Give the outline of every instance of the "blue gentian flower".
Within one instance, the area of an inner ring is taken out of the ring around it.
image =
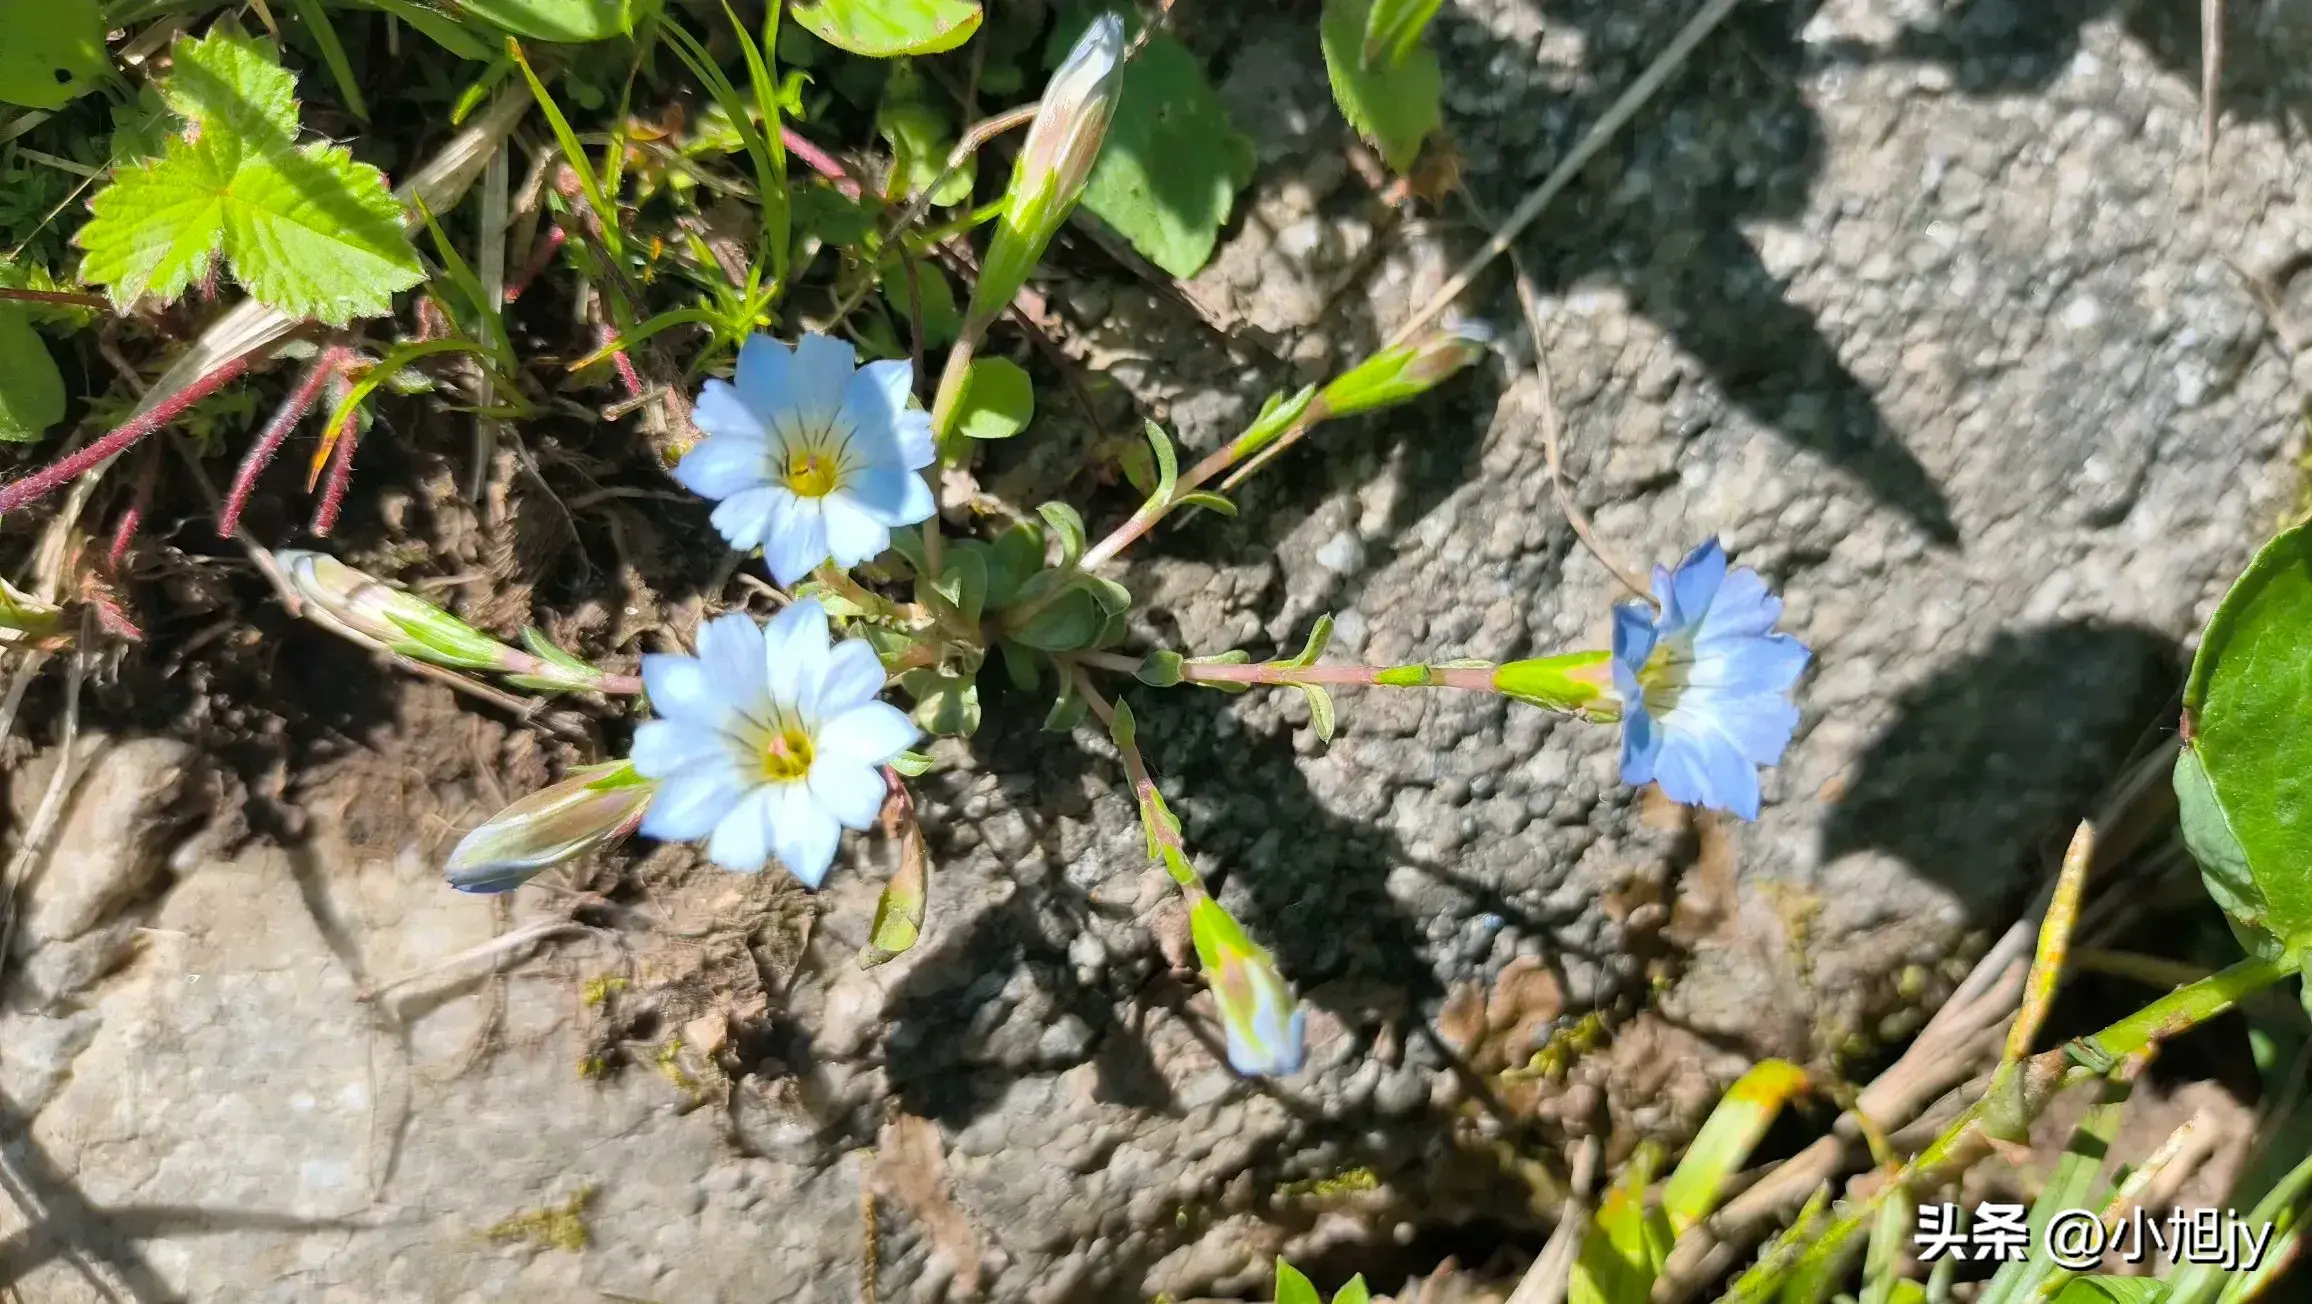
[[[918,739],[918,730],[900,709],[879,700],[887,676],[871,644],[856,638],[830,644],[828,615],[816,600],[794,601],[764,627],[742,613],[726,614],[701,627],[697,656],[647,654],[641,663],[644,686],[659,717],[638,728],[631,760],[637,773],[657,782],[657,793],[641,823],[642,834],[663,840],[707,839],[706,856],[728,870],[759,873],[773,856],[806,886],[818,888],[834,858],[842,828],[863,830],[874,824],[887,792],[880,769]]]
[[[1800,718],[1790,692],[1809,659],[1808,650],[1789,635],[1772,632],[1783,606],[1753,569],[1732,569],[1716,537],[1693,550],[1673,572],[1655,567],[1652,588],[1659,609],[1635,601],[1615,607],[1612,677],[1621,700],[1623,732],[1622,778],[1633,786],[1655,781],[1671,799],[1756,819],[1761,801],[1756,767],[1778,763]]]
[[[741,348],[734,384],[709,379],[699,397],[692,420],[706,436],[674,468],[675,479],[706,498],[720,500],[710,519],[726,540],[741,551],[760,547],[776,582],[790,585],[830,558],[843,569],[873,558],[889,546],[891,529],[921,523],[936,510],[931,489],[919,473],[935,456],[928,414],[911,405],[911,363],[879,360],[857,368],[851,344],[807,332],[793,349],[765,334],[752,335]]]

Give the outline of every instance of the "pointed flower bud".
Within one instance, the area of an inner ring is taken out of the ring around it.
[[[1196,892],[1190,914],[1191,935],[1205,977],[1215,997],[1223,1023],[1229,1061],[1238,1072],[1250,1076],[1284,1076],[1299,1071],[1305,1058],[1305,1015],[1267,950],[1254,943],[1230,914],[1211,898]]]
[[[1619,718],[1620,700],[1615,691],[1612,653],[1601,650],[1511,662],[1495,667],[1492,686],[1501,693],[1536,706],[1579,715],[1592,721],[1609,722]]]
[[[1006,202],[971,301],[968,317],[984,323],[1000,312],[1016,294],[1079,199],[1100,152],[1123,83],[1125,34],[1122,18],[1113,12],[1100,15],[1084,32],[1048,83],[1016,164]]]
[[[450,886],[462,891],[487,894],[511,890],[542,871],[633,833],[655,794],[655,784],[635,773],[631,760],[577,770],[568,778],[519,800],[467,834],[453,850],[443,870]]]
[[[1480,358],[1492,347],[1496,337],[1489,323],[1470,320],[1445,325],[1410,343],[1383,350],[1327,384],[1315,400],[1329,417],[1342,417],[1406,401],[1428,391]]]
[[[324,554],[285,548],[274,553],[295,592],[305,601],[304,614],[313,621],[357,643],[382,648],[419,660],[460,669],[519,671],[528,667],[532,659],[493,639],[436,606]]]

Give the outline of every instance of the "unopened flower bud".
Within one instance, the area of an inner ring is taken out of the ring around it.
[[[1429,390],[1479,359],[1490,349],[1496,337],[1491,327],[1482,321],[1470,320],[1443,326],[1410,343],[1383,350],[1329,383],[1315,400],[1329,417],[1342,417],[1409,400]]]
[[[306,617],[350,640],[428,662],[462,669],[520,670],[531,660],[412,593],[394,588],[325,554],[285,548],[274,553],[295,592],[304,600]]]
[[[1593,721],[1609,722],[1619,718],[1620,700],[1613,683],[1612,654],[1603,650],[1510,662],[1495,668],[1493,685],[1497,691],[1530,704],[1558,711],[1577,714]]]
[[[496,893],[513,889],[540,872],[631,834],[638,826],[654,794],[656,785],[636,774],[629,760],[587,768],[558,783],[522,798],[467,834],[454,848],[443,870],[450,886],[471,893]]]
[[[1284,1076],[1299,1071],[1305,1057],[1305,1015],[1267,950],[1252,941],[1237,921],[1216,902],[1198,893],[1190,911],[1191,936],[1206,980],[1214,995],[1223,1024],[1230,1064],[1240,1073],[1250,1076]]]
[[[984,322],[1000,312],[1016,294],[1079,199],[1096,162],[1123,83],[1125,34],[1121,16],[1109,12],[1092,21],[1048,83],[1017,161],[1006,202],[971,301],[969,317]]]

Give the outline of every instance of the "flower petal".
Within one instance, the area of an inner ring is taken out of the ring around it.
[[[1757,819],[1761,797],[1756,767],[1739,753],[1732,741],[1713,729],[1695,727],[1693,722],[1665,720],[1666,738],[1657,768],[1657,781],[1671,798],[1685,804],[1697,804],[1735,814],[1746,820]]]
[[[637,772],[649,778],[665,778],[694,765],[729,762],[731,755],[730,735],[713,726],[671,719],[646,721],[637,728],[630,757]]]
[[[912,394],[912,364],[905,360],[886,360],[867,363],[849,378],[842,406],[842,417],[856,432],[869,438],[871,447],[881,450],[892,450],[891,434],[901,413],[907,410]]]
[[[815,889],[822,884],[839,845],[841,826],[835,814],[813,796],[806,784],[790,783],[764,789],[765,799],[771,803],[770,816],[773,848],[780,862],[805,886]]]
[[[721,695],[717,686],[697,658],[678,654],[647,654],[642,657],[641,674],[651,707],[657,715],[691,722],[711,727],[721,724],[733,711],[733,705]]]
[[[1788,634],[1740,640],[1720,640],[1696,646],[1696,654],[1686,680],[1689,692],[1702,691],[1737,694],[1760,693],[1784,693],[1790,690],[1804,670],[1811,656],[1807,649]]]
[[[804,704],[808,715],[814,720],[830,720],[863,703],[876,699],[886,684],[887,676],[880,659],[871,644],[861,638],[850,638],[835,644],[829,655],[812,700]]]
[[[1668,596],[1664,603],[1661,624],[1665,630],[1681,630],[1699,623],[1708,614],[1728,571],[1727,557],[1717,538],[1712,537],[1697,547],[1682,560],[1670,578]],[[1656,586],[1657,595],[1663,587],[1657,575]]]
[[[827,550],[837,568],[847,569],[880,554],[890,544],[890,529],[845,494],[833,493],[821,500],[825,523]]]
[[[827,429],[836,423],[854,373],[855,351],[850,343],[808,331],[795,345],[794,363],[778,405],[794,414],[800,425],[812,429]]]
[[[815,742],[818,756],[843,758],[854,764],[874,767],[886,764],[920,739],[920,731],[904,712],[884,701],[869,701],[821,723]]]
[[[769,860],[773,843],[771,812],[776,795],[786,785],[758,787],[735,804],[713,828],[705,851],[709,859],[725,869],[747,873],[760,872]]]
[[[698,656],[717,694],[738,709],[759,705],[766,688],[764,632],[752,617],[742,612],[729,612],[701,626],[697,638]]]
[[[930,518],[937,506],[929,484],[919,472],[892,465],[870,467],[856,474],[845,487],[844,493],[854,505],[887,527],[899,527],[916,524]]]
[[[1646,604],[1639,602],[1622,602],[1613,607],[1612,654],[1617,670],[1626,669],[1633,675],[1643,667],[1653,651],[1658,635],[1654,611]]]
[[[778,585],[791,585],[828,558],[827,528],[822,508],[825,499],[804,499],[788,493],[786,509],[777,513],[761,543],[766,563]]]
[[[1663,743],[1662,731],[1658,722],[1646,711],[1640,698],[1627,698],[1623,710],[1622,752],[1620,769],[1622,781],[1632,786],[1641,786],[1655,779]]]
[[[1725,738],[1746,761],[1762,766],[1779,763],[1801,718],[1798,708],[1780,693],[1718,694],[1688,689],[1674,714],[1694,719],[1697,726],[1706,727]]]
[[[793,379],[795,354],[788,345],[772,336],[760,332],[750,335],[741,347],[736,370],[736,390],[758,417],[758,432],[762,421],[787,406]]]
[[[740,390],[720,379],[709,379],[704,384],[692,413],[693,424],[710,437],[759,442],[766,438],[766,426],[762,417],[749,405]]]
[[[763,671],[767,676],[770,698],[781,711],[797,711],[815,699],[817,686],[823,677],[829,654],[829,619],[823,606],[815,599],[807,598],[792,603],[769,622],[764,631]]]
[[[644,835],[666,841],[686,841],[704,837],[717,828],[745,798],[745,790],[735,766],[696,765],[661,780],[639,828]]]
[[[857,766],[847,760],[814,759],[807,781],[813,795],[843,826],[864,831],[875,823],[887,795],[886,783],[878,770]]]
[[[1760,637],[1770,633],[1783,608],[1782,600],[1772,593],[1763,577],[1751,568],[1738,568],[1728,573],[1701,619],[1696,635],[1697,643],[1732,638]]]
[[[673,478],[693,492],[709,499],[728,499],[743,491],[769,485],[766,445],[758,441],[737,437],[711,436],[693,447],[672,470]]]
[[[783,486],[762,484],[738,492],[724,499],[711,514],[710,521],[731,547],[744,551],[760,546],[775,524],[784,506],[793,498]]]

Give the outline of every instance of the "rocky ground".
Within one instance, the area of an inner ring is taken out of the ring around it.
[[[1537,1242],[1558,1197],[1554,1149],[1571,1131],[1676,1135],[1747,1061],[1771,1053],[1834,1069],[1905,1033],[1951,983],[2178,687],[2185,639],[2257,540],[2298,504],[2290,362],[2241,276],[2312,248],[2308,150],[2283,129],[2306,74],[2256,52],[2306,46],[2303,16],[2239,2],[2216,162],[2201,156],[2196,4],[1762,0],[1742,9],[1520,245],[1549,313],[1543,333],[1577,499],[1622,558],[1665,562],[1713,531],[1789,596],[1789,623],[1818,654],[1801,735],[1755,826],[1687,822],[1617,785],[1612,734],[1444,693],[1343,696],[1340,735],[1319,746],[1299,697],[1137,692],[1143,742],[1200,862],[1313,1004],[1308,1070],[1273,1088],[1243,1083],[1221,1063],[1207,999],[1173,974],[1179,931],[1104,742],[1041,740],[1002,713],[923,790],[938,875],[926,943],[880,970],[854,967],[890,850],[866,841],[817,898],[646,845],[494,903],[447,892],[436,867],[457,832],[547,775],[543,740],[431,684],[396,682],[388,705],[338,709],[270,767],[131,730],[92,706],[65,823],[31,883],[0,1015],[1,1276],[24,1300],[1112,1300],[1259,1294],[1273,1253],[1382,1279]],[[1208,518],[1156,538],[1130,577],[1154,638],[1194,651],[1293,646],[1329,611],[1343,656],[1505,658],[1600,640],[1615,587],[1551,503],[1531,375],[1499,368],[1428,402],[1326,432],[1229,522]],[[1376,199],[1331,109],[1309,11],[1180,7],[1262,162],[1240,223],[1185,294],[1153,293],[1087,252],[1048,290],[1071,350],[1201,447],[1232,434],[1263,394],[1356,356],[1423,300],[1482,229],[1432,217],[1403,222]],[[1454,0],[1438,18],[1452,130],[1474,198],[1498,213],[1545,173],[1686,15],[1680,0]],[[1562,1081],[1518,1095],[1506,1116],[1465,1108],[1478,1074],[1592,1042]],[[301,683],[385,674],[315,631],[277,625],[270,656]],[[19,828],[54,772],[53,750],[10,777]],[[1516,304],[1497,281],[1474,308],[1511,325]],[[498,937],[505,950],[434,971]]]

